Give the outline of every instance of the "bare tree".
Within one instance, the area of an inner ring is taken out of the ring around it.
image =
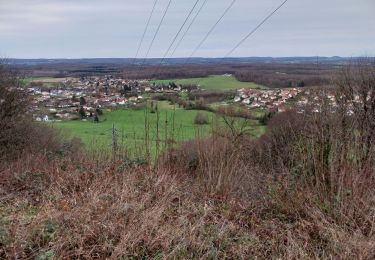
[[[43,124],[32,121],[32,116],[30,112],[31,98],[26,92],[22,83],[21,78],[17,72],[13,70],[10,65],[3,61],[0,64],[0,162],[10,160],[28,153],[53,153],[62,150],[62,143],[57,131]]]
[[[13,153],[22,148],[25,142],[24,137],[24,133],[27,132],[27,128],[24,123],[28,106],[28,100],[26,94],[22,91],[20,91],[20,82],[16,74],[15,74],[4,61],[0,65],[0,148],[0,157],[4,157]]]
[[[362,164],[362,165],[369,160],[373,149],[375,134],[375,71],[374,60],[369,58],[364,58],[344,68],[336,79],[335,81],[337,88],[336,98],[341,116],[342,120],[343,137],[348,136],[354,130],[357,135],[353,137],[357,143],[356,148],[358,152],[358,162]]]

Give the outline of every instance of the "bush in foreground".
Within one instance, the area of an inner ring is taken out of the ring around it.
[[[62,143],[58,140],[60,139],[56,132],[50,128],[42,126],[32,121],[32,116],[28,111],[28,109],[31,105],[29,98],[20,86],[20,81],[15,73],[5,66],[0,63],[0,160],[12,160],[25,154],[37,151],[42,151],[46,152],[50,151],[55,152],[61,149]]]

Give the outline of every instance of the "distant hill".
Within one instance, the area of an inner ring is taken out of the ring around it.
[[[351,58],[347,57],[284,57],[280,58],[268,57],[253,57],[231,58],[192,58],[188,60],[185,58],[175,58],[165,59],[163,62],[164,65],[181,65],[186,63],[189,64],[217,64],[221,63],[228,64],[314,64],[318,63],[321,64],[344,64],[349,62],[353,59],[357,59],[354,57]],[[84,64],[88,65],[95,64],[129,65],[133,63],[133,58],[92,58],[88,59],[10,59],[10,63],[18,65],[41,65],[70,64]],[[160,58],[156,58],[152,59],[147,59],[144,64],[147,65],[155,65],[160,64],[161,60]],[[135,63],[138,64],[142,64],[143,59],[137,59]]]

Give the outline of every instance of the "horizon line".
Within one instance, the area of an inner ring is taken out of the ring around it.
[[[246,59],[265,58],[272,59],[295,58],[344,58],[348,59],[349,58],[358,58],[362,57],[371,58],[375,58],[375,54],[374,56],[365,56],[361,55],[357,56],[339,56],[335,55],[331,56],[320,56],[317,55],[313,56],[252,56],[230,57],[192,57],[188,59]],[[13,58],[9,57],[11,58],[5,58],[3,59],[14,60],[77,60],[100,59],[130,59],[134,60],[134,58],[130,57],[81,57],[77,58],[63,57],[56,57],[50,58],[46,57],[34,58]],[[149,60],[162,59],[162,57],[155,57],[151,58],[136,58],[136,60],[145,60],[143,59]],[[189,57],[174,57],[170,58],[165,58],[166,60],[181,59],[186,59]]]

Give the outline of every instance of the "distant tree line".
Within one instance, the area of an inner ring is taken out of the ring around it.
[[[315,65],[308,65],[288,66],[284,65],[276,66],[267,65],[263,66],[259,65],[251,68],[242,68],[236,71],[234,75],[239,81],[246,82],[252,82],[269,87],[278,88],[296,87],[315,86],[323,86],[330,85],[332,76],[337,70],[331,66],[323,66],[319,67]]]

